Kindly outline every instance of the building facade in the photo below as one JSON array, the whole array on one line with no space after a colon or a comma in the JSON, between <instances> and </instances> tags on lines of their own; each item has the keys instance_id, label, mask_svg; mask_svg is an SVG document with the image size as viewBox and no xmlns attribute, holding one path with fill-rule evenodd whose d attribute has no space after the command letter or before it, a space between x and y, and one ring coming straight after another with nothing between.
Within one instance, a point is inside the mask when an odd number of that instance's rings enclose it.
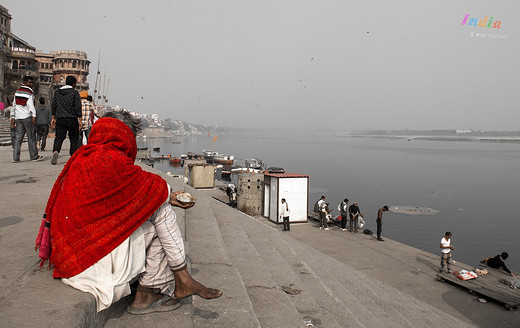
<instances>
[{"instance_id":1,"label":"building facade","mask_svg":"<svg viewBox=\"0 0 520 328\"><path fill-rule=\"evenodd\" d=\"M33 90L34 94L38 94L39 89L38 72L38 66L35 57L36 49L25 41L11 33L8 38L9 52L4 72L4 100L10 105L12 102L13 95L22 83L24 76L29 75L35 78Z\"/></svg>"},{"instance_id":2,"label":"building facade","mask_svg":"<svg viewBox=\"0 0 520 328\"><path fill-rule=\"evenodd\" d=\"M9 46L8 41L11 29L11 16L6 8L0 5L0 100L6 108L9 104L5 104L4 89L4 76L6 64L8 61L9 50Z\"/></svg>"},{"instance_id":3,"label":"building facade","mask_svg":"<svg viewBox=\"0 0 520 328\"><path fill-rule=\"evenodd\" d=\"M0 101L6 107L11 105L14 94L22 83L24 77L28 75L33 77L35 82L33 88L35 99L42 97L49 103L57 89L65 85L66 76L73 75L77 80L76 90L89 90L89 85L87 81L90 63L85 52L77 50L63 50L44 53L11 32L11 16L5 7L0 6Z\"/></svg>"},{"instance_id":4,"label":"building facade","mask_svg":"<svg viewBox=\"0 0 520 328\"><path fill-rule=\"evenodd\" d=\"M89 85L87 81L87 77L89 73L89 68L90 62L87 58L87 54L85 52L76 50L62 50L60 51L51 51L53 67L54 67L53 74L54 78L53 83L53 87L56 89L64 85L67 76L72 75L76 77L77 81L76 89L81 90L89 90Z\"/></svg>"},{"instance_id":5,"label":"building facade","mask_svg":"<svg viewBox=\"0 0 520 328\"><path fill-rule=\"evenodd\" d=\"M53 62L54 56L51 54L44 53L40 50L37 50L35 58L38 63L39 92L37 96L45 98L47 104L49 104L52 97L52 86L54 79L53 66Z\"/></svg>"}]
</instances>

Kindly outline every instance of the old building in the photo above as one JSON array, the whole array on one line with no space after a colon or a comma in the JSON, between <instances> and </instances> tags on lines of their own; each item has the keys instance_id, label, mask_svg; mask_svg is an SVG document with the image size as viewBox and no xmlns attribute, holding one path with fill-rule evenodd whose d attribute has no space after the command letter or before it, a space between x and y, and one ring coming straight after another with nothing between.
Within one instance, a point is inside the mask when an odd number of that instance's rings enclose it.
<instances>
[{"instance_id":1,"label":"old building","mask_svg":"<svg viewBox=\"0 0 520 328\"><path fill-rule=\"evenodd\" d=\"M11 16L6 8L0 5L0 102L3 102L0 106L4 105L5 101L4 92L4 77L5 67L8 60L9 51L8 40L10 34L11 26ZM5 108L9 105L5 104Z\"/></svg>"},{"instance_id":2,"label":"old building","mask_svg":"<svg viewBox=\"0 0 520 328\"><path fill-rule=\"evenodd\" d=\"M52 51L49 53L45 53L40 50L36 51L36 48L11 32L11 16L5 7L0 6L0 100L6 107L11 104L14 93L23 81L24 76L29 75L33 77L35 83L33 89L35 98L44 97L48 102L52 99L54 92L65 84L65 80L68 75L74 75L78 81L76 88L79 90L89 90L89 85L87 79L90 63L85 52L77 50L68 50Z\"/></svg>"},{"instance_id":3,"label":"old building","mask_svg":"<svg viewBox=\"0 0 520 328\"><path fill-rule=\"evenodd\" d=\"M38 70L38 64L35 58L35 47L34 47L12 33L11 32L8 38L9 53L4 73L4 102L11 103L14 93L23 81L24 76L29 75L33 77L35 83L33 89L35 94L38 94L39 87Z\"/></svg>"},{"instance_id":4,"label":"old building","mask_svg":"<svg viewBox=\"0 0 520 328\"><path fill-rule=\"evenodd\" d=\"M87 54L85 52L76 50L62 50L60 51L51 51L51 53L54 57L52 60L54 67L53 73L54 77L53 85L55 89L65 85L65 80L67 76L71 75L75 76L77 80L77 84L76 88L79 90L89 90L89 85L87 81L87 77L89 73L89 68L90 62L87 58Z\"/></svg>"},{"instance_id":5,"label":"old building","mask_svg":"<svg viewBox=\"0 0 520 328\"><path fill-rule=\"evenodd\" d=\"M51 90L54 79L53 66L53 62L54 56L48 53L44 53L40 50L37 50L35 58L38 63L39 69L39 92L37 96L38 98L41 97L45 98L47 103L49 103L52 96Z\"/></svg>"}]
</instances>

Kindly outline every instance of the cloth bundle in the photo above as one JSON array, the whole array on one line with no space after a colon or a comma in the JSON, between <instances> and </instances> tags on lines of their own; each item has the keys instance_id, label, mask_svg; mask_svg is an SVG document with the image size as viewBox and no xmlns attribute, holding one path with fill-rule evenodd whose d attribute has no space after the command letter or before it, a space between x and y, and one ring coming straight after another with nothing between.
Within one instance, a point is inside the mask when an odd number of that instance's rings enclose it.
<instances>
[{"instance_id":1,"label":"cloth bundle","mask_svg":"<svg viewBox=\"0 0 520 328\"><path fill-rule=\"evenodd\" d=\"M67 278L82 272L108 254L127 238L166 201L168 194L167 184L160 176L144 171L134 163L137 152L137 147L135 137L129 127L119 120L112 118L101 118L94 125L89 137L88 144L77 150L67 163L53 186L46 208L36 243L42 263L49 259L55 268L53 274L54 278Z\"/></svg>"}]
</instances>

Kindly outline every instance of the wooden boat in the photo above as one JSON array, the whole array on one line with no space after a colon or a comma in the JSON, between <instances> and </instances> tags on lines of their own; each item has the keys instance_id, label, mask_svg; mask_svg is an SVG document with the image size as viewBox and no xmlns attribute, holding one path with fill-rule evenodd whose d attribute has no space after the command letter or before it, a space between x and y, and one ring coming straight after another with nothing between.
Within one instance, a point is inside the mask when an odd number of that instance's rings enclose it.
<instances>
[{"instance_id":1,"label":"wooden boat","mask_svg":"<svg viewBox=\"0 0 520 328\"><path fill-rule=\"evenodd\" d=\"M234 155L219 154L215 154L213 158L213 162L227 166L232 166L234 161Z\"/></svg>"},{"instance_id":2,"label":"wooden boat","mask_svg":"<svg viewBox=\"0 0 520 328\"><path fill-rule=\"evenodd\" d=\"M169 162L171 164L176 164L180 165L181 161L182 160L178 157L170 157Z\"/></svg>"}]
</instances>

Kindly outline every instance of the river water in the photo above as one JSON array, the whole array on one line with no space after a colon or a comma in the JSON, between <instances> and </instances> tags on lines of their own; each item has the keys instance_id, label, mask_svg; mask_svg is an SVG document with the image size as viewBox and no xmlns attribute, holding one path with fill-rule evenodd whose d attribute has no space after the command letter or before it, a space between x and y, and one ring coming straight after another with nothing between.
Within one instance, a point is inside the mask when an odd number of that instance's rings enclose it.
<instances>
[{"instance_id":1,"label":"river water","mask_svg":"<svg viewBox=\"0 0 520 328\"><path fill-rule=\"evenodd\" d=\"M208 137L183 137L174 139L182 143L172 143L172 139L138 139L138 146L161 147L160 154L185 154L189 151L199 153L205 148L235 155L236 162L243 164L244 159L252 157L263 160L269 166L283 167L287 172L311 175L309 209L321 195L325 195L337 215L336 206L345 198L357 201L367 223L366 228L376 231L375 220L378 208L384 206L418 206L432 208L440 212L433 215L410 215L384 212L383 236L435 254L440 253L440 240L446 231L453 232L454 260L478 267L479 260L507 251L510 255L506 263L512 271L520 272L520 244L518 240L520 225L518 200L520 189L520 144L453 141L441 141L339 136L279 136L271 133L264 135L220 135L215 143ZM183 169L170 167L165 161L154 166L161 171L182 174Z\"/></svg>"}]
</instances>

